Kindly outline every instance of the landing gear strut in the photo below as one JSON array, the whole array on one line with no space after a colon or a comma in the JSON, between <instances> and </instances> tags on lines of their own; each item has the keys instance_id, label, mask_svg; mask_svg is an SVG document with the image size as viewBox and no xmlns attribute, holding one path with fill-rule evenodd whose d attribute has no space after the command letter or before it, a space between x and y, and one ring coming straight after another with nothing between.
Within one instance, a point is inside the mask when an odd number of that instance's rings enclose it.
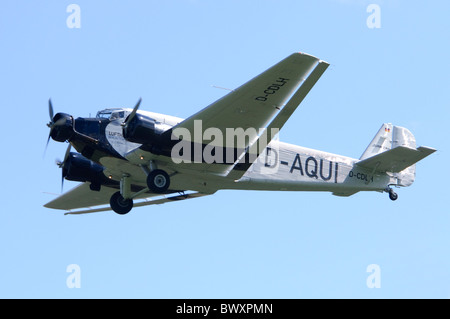
<instances>
[{"instance_id":1,"label":"landing gear strut","mask_svg":"<svg viewBox=\"0 0 450 319\"><path fill-rule=\"evenodd\" d=\"M126 214L132 210L133 206L133 199L149 191L157 194L161 194L166 192L170 185L170 178L168 174L164 171L160 169L155 168L149 172L149 167L142 167L147 174L147 187L136 193L132 193L131 188L131 180L129 175L125 174L122 177L120 183L120 190L112 195L110 201L110 205L112 210L118 214L122 215Z\"/></svg>"},{"instance_id":2,"label":"landing gear strut","mask_svg":"<svg viewBox=\"0 0 450 319\"><path fill-rule=\"evenodd\" d=\"M392 201L396 201L398 198L398 194L394 192L395 191L391 188L389 187L385 190L389 193L389 197Z\"/></svg>"},{"instance_id":3,"label":"landing gear strut","mask_svg":"<svg viewBox=\"0 0 450 319\"><path fill-rule=\"evenodd\" d=\"M133 201L131 191L131 183L129 175L124 174L121 179L120 184L120 190L112 195L110 201L110 205L112 210L118 214L124 215L131 211L133 207Z\"/></svg>"}]
</instances>

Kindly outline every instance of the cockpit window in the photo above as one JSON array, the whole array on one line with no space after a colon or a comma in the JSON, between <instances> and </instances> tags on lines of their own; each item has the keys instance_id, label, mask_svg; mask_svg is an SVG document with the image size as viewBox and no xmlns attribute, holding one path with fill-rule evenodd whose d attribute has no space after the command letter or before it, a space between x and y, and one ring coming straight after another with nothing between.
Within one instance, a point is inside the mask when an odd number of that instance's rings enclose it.
<instances>
[{"instance_id":1,"label":"cockpit window","mask_svg":"<svg viewBox=\"0 0 450 319\"><path fill-rule=\"evenodd\" d=\"M118 119L124 118L125 116L125 111L121 111L103 110L105 111L100 111L98 112L96 117L99 118L104 119L108 119L112 121Z\"/></svg>"},{"instance_id":2,"label":"cockpit window","mask_svg":"<svg viewBox=\"0 0 450 319\"><path fill-rule=\"evenodd\" d=\"M96 117L99 118L105 119L109 119L111 116L112 112L110 111L101 111L99 112L98 112Z\"/></svg>"}]
</instances>

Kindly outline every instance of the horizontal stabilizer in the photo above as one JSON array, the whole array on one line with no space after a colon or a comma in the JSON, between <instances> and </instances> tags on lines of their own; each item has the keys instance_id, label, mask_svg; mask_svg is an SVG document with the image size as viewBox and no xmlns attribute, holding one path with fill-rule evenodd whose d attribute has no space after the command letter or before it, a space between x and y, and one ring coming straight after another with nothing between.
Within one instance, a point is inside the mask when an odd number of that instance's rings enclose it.
<instances>
[{"instance_id":1,"label":"horizontal stabilizer","mask_svg":"<svg viewBox=\"0 0 450 319\"><path fill-rule=\"evenodd\" d=\"M398 173L402 171L421 160L428 156L437 150L431 148L425 147L420 147L416 149L403 146L399 146L392 149L363 160L355 164L358 165L357 166L379 172L387 172Z\"/></svg>"}]
</instances>

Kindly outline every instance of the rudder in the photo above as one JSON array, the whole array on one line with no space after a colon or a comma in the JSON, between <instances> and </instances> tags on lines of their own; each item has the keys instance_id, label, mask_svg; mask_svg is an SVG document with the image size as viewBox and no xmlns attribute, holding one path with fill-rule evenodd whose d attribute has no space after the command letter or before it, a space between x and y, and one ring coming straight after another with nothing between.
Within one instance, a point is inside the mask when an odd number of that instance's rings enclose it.
<instances>
[{"instance_id":1,"label":"rudder","mask_svg":"<svg viewBox=\"0 0 450 319\"><path fill-rule=\"evenodd\" d=\"M361 156L360 161L367 159L400 146L416 149L416 141L414 136L408 129L401 127L392 125L391 123L384 123L372 141ZM397 180L397 186L409 186L414 182L416 169L415 170L415 164L398 173L393 173L393 175Z\"/></svg>"},{"instance_id":2,"label":"rudder","mask_svg":"<svg viewBox=\"0 0 450 319\"><path fill-rule=\"evenodd\" d=\"M416 140L414 136L408 129L401 127L394 126L393 128L392 145L392 149L401 146L408 147L416 150ZM415 179L416 173L416 165L414 164L404 170L398 173L393 174L397 179L397 185L405 187L412 185Z\"/></svg>"},{"instance_id":3,"label":"rudder","mask_svg":"<svg viewBox=\"0 0 450 319\"><path fill-rule=\"evenodd\" d=\"M392 139L393 125L389 123L384 123L381 127L365 151L360 158L360 160L363 160L384 152L392 148Z\"/></svg>"}]
</instances>

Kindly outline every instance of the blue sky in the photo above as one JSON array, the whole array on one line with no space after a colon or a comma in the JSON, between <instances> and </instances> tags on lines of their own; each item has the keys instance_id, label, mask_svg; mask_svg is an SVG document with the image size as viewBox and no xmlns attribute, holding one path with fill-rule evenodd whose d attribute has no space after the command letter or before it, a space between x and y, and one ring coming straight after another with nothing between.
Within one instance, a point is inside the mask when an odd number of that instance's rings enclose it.
<instances>
[{"instance_id":1,"label":"blue sky","mask_svg":"<svg viewBox=\"0 0 450 319\"><path fill-rule=\"evenodd\" d=\"M3 114L1 129L2 205L0 217L0 297L57 298L450 298L450 246L448 201L449 71L450 2L442 0L426 3L400 0L238 1L175 0L171 1L81 1L1 1L0 6L0 102ZM48 98L52 98L55 110L85 117L107 107L132 107L142 96L142 109L186 118L227 93L211 85L235 88L297 50L307 52L332 64L279 134L282 141L358 158L384 121L409 128L416 137L418 145L435 147L439 151L418 164L416 184L398 191L399 201L391 202L386 194L360 193L348 198L339 198L326 193L222 191L210 197L137 209L125 216L103 213L80 216L67 216L41 206L60 192L60 171L53 161L64 156L66 145L51 141L44 159L43 154L48 133ZM381 29L371 29L366 25L368 4L378 4L381 10ZM73 2L81 8L81 28L68 29L66 9ZM380 266L381 289L368 289L366 268L373 263ZM68 289L66 266L77 264L81 270L81 288ZM65 182L64 190L69 190L75 183Z\"/></svg>"}]
</instances>

